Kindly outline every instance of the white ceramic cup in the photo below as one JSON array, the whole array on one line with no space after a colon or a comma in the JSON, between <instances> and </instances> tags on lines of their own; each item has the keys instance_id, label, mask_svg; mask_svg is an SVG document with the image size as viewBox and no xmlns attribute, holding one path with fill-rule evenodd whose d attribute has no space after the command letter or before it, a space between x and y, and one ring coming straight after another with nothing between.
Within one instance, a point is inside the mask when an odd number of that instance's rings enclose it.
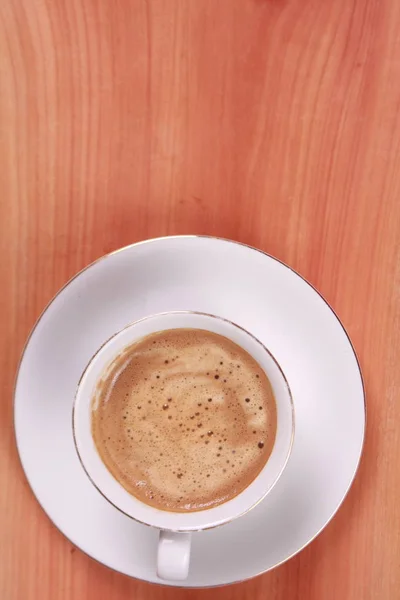
<instances>
[{"instance_id":1,"label":"white ceramic cup","mask_svg":"<svg viewBox=\"0 0 400 600\"><path fill-rule=\"evenodd\" d=\"M161 579L182 580L187 578L190 558L191 533L222 525L245 514L267 495L280 477L288 461L294 438L294 408L288 383L276 360L260 341L239 326L216 316L192 312L171 312L150 316L129 325L106 342L91 359L79 382L73 409L73 430L75 443L80 460L90 480L105 498L119 510L135 520L160 529L157 563L157 574ZM91 432L91 405L97 391L97 384L118 355L126 347L146 336L159 331L179 328L189 328L206 330L225 336L240 346L256 360L267 375L272 385L277 407L277 425L276 438L271 455L260 473L247 488L229 501L209 509L185 513L159 510L142 502L129 493L112 475L102 461L96 449Z\"/></svg>"}]
</instances>

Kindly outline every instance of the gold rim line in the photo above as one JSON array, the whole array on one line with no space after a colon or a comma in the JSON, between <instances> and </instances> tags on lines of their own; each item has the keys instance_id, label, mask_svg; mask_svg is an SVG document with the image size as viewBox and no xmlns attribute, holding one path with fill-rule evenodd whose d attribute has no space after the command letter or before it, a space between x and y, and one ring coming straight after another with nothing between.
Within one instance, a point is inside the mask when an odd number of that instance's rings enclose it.
<instances>
[{"instance_id":1,"label":"gold rim line","mask_svg":"<svg viewBox=\"0 0 400 600\"><path fill-rule=\"evenodd\" d=\"M163 587L175 587L185 589L215 588L244 582L264 574L282 565L298 554L317 538L322 531L328 526L343 504L349 493L360 465L365 445L365 434L367 422L367 414L365 385L359 359L356 351L348 333L337 314L330 304L313 284L285 262L260 249L245 243L217 236L189 234L185 235L163 236L142 240L122 247L103 255L81 269L63 285L45 306L36 321L29 334L23 347L19 362L17 367L13 393L13 424L14 439L21 468L38 503L47 517L55 527L72 545L77 546L55 523L44 508L36 495L25 470L19 450L15 424L15 411L16 391L20 369L29 343L42 318L55 299L77 278L86 271L98 263L126 250L139 246L167 240L188 239L205 239L216 240L235 245L241 246L264 255L285 267L297 276L313 290L329 308L342 329L349 343L356 361L362 387L364 410L364 420L363 437L359 456L353 474L340 502L331 516L319 530L312 536L297 550L272 566L246 578L225 583L210 585L177 586L157 581L150 582ZM114 567L110 567L78 546L83 553L108 569L118 572L127 577L143 581L142 579L126 574Z\"/></svg>"},{"instance_id":2,"label":"gold rim line","mask_svg":"<svg viewBox=\"0 0 400 600\"><path fill-rule=\"evenodd\" d=\"M160 530L176 533L194 533L217 528L230 523L239 518L244 516L264 500L279 480L287 465L293 448L295 429L295 415L293 398L288 381L278 361L268 348L254 335L241 326L225 318L212 314L199 311L167 311L146 316L130 323L108 338L96 351L92 356L86 366L78 382L75 393L72 410L72 429L75 449L82 467L85 473L92 484L105 499L120 512L129 518L141 524ZM111 501L108 497L98 486L94 481L85 466L76 441L75 420L75 412L77 397L81 383L97 356L105 346L124 331L142 322L156 317L170 315L196 315L209 317L216 320L222 321L242 331L256 342L271 359L278 369L288 392L291 411L292 425L289 446L282 466L270 487L264 493L261 497L248 508L239 514L229 519L217 524L193 529L173 529L157 526L138 519L127 513ZM273 451L273 449L265 464L262 470L265 468ZM262 471L254 478L254 482L260 475ZM234 497L238 497L244 490Z\"/></svg>"}]
</instances>

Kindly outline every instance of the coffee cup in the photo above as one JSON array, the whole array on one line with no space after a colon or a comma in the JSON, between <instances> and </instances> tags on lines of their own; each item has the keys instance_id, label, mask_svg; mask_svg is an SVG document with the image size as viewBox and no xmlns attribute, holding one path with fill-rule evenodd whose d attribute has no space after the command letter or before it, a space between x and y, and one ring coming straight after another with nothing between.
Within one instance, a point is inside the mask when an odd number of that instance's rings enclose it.
<instances>
[{"instance_id":1,"label":"coffee cup","mask_svg":"<svg viewBox=\"0 0 400 600\"><path fill-rule=\"evenodd\" d=\"M157 558L157 574L162 579L183 581L188 575L192 534L229 523L245 514L260 502L269 493L280 477L289 459L294 437L294 409L290 388L281 368L273 356L261 342L240 326L217 316L188 311L156 314L132 323L116 334L103 345L92 358L81 377L76 394L73 409L73 431L75 444L80 461L90 481L107 500L119 510L131 518L160 530ZM103 381L117 357L133 344L153 334L172 330L201 330L222 336L235 344L253 358L265 374L271 386L276 405L276 428L273 445L268 458L258 474L243 490L228 500L210 508L185 512L161 509L150 505L131 494L111 473L100 456L92 434L92 410L99 388L99 382Z\"/></svg>"}]
</instances>

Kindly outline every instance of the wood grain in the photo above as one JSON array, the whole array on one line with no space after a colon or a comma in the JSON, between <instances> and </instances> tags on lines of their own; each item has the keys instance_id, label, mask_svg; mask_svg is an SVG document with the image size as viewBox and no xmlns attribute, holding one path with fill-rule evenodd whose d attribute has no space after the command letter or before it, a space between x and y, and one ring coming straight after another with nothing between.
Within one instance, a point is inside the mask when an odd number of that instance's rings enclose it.
<instances>
[{"instance_id":1,"label":"wood grain","mask_svg":"<svg viewBox=\"0 0 400 600\"><path fill-rule=\"evenodd\" d=\"M114 600L223 599L394 600L400 597L400 401L400 2L394 0L39 0L2 0L0 7L0 355L0 597L5 600ZM290 264L317 286L341 317L356 346L364 372L368 401L367 445L358 478L337 517L311 546L279 569L249 582L221 590L173 591L118 576L75 550L50 523L36 502L19 467L12 431L12 389L18 358L29 331L45 304L71 275L101 254L143 238L177 233L207 233L236 239L262 248Z\"/></svg>"}]
</instances>

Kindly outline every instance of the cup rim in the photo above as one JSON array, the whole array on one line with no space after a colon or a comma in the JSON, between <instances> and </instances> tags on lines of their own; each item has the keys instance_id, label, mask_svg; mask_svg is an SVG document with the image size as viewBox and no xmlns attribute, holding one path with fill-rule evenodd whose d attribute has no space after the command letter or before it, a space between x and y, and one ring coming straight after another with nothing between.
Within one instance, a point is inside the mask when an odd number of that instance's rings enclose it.
<instances>
[{"instance_id":1,"label":"cup rim","mask_svg":"<svg viewBox=\"0 0 400 600\"><path fill-rule=\"evenodd\" d=\"M287 465L293 448L295 429L295 414L293 398L290 386L282 367L272 353L256 336L240 325L224 317L201 311L181 310L165 311L151 314L135 320L127 324L104 341L94 353L88 362L78 381L74 396L72 411L72 431L74 444L77 456L82 467L89 480L106 501L121 513L140 524L159 530L181 533L204 531L220 527L242 517L258 505L270 492L279 480ZM168 316L170 315L197 315L221 321L241 331L257 343L275 364L284 382L289 401L291 416L291 431L289 444L286 453L285 459L271 486L253 503L243 511L222 522L196 528L175 528L161 527L142 520L128 513L110 499L94 480L86 467L79 450L76 434L75 423L76 405L82 382L99 354L112 340L127 330L143 322L158 317ZM269 457L260 472L246 488L237 494L233 499L239 496L258 478L269 461ZM207 512L217 507L196 511L191 511L191 514ZM124 491L146 506L150 506L137 498L126 490ZM162 509L155 509L166 513L181 514L174 511L162 511ZM110 473L111 477L119 483L117 479Z\"/></svg>"}]
</instances>

